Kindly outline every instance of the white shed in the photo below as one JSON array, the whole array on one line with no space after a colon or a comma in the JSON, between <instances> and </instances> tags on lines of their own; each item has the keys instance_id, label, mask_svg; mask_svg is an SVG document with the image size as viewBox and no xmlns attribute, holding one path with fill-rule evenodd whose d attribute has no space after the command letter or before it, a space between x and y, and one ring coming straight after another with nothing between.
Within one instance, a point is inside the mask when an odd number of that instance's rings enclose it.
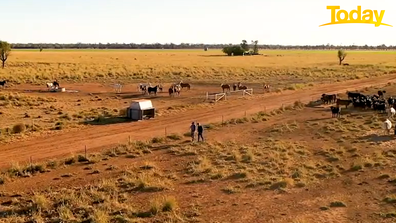
<instances>
[{"instance_id":1,"label":"white shed","mask_svg":"<svg viewBox=\"0 0 396 223\"><path fill-rule=\"evenodd\" d=\"M151 100L141 99L143 100L137 100L132 102L130 106L130 107L127 108L127 117L133 120L141 120L155 117L155 109L152 104Z\"/></svg>"}]
</instances>

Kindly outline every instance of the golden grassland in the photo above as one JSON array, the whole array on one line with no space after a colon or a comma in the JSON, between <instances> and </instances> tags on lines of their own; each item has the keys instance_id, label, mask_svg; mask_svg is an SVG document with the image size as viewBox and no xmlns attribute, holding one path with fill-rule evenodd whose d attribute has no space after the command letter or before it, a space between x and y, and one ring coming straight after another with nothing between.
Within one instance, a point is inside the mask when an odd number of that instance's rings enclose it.
<instances>
[{"instance_id":1,"label":"golden grassland","mask_svg":"<svg viewBox=\"0 0 396 223\"><path fill-rule=\"evenodd\" d=\"M37 177L41 174L61 168L67 168L84 163L80 168L94 170L106 162L123 157L133 159L166 150L165 156L169 156L171 160L177 160L180 165L176 168L164 170L154 162L147 160L138 167L125 166L121 167L109 166L106 170L120 168L121 172L111 178L80 187L49 190L45 192L37 192L7 201L7 206L0 214L10 222L167 222L199 221L200 211L206 208L201 205L190 207L187 193L170 195L174 189L183 185L197 185L196 191L201 183L218 184L218 193L224 193L233 196L256 189L267 191L279 191L287 194L310 185L321 184L325 180L337 180L343 176L354 178L354 173L373 173L382 181L388 180L389 185L395 183L391 173L395 151L391 146L384 146L388 142L379 140L383 115L351 109L346 110L342 118L317 120L310 117L318 110L297 102L292 106L282 107L270 113L261 112L249 117L211 124L209 130L221 132L223 128L245 128L277 118L285 120L272 126L263 127L261 131L253 133L257 138L254 142L244 143L235 141L198 143L187 143L182 136L175 134L168 136L168 142L163 138L156 137L148 142L134 142L116 147L101 154L76 155L63 160L53 160L46 163L23 166L16 165L4 172L1 182L6 184L13 181L16 177ZM374 213L377 221L381 218L392 218L396 216L393 212L388 211L396 199L384 190L374 199L380 199L381 213ZM341 199L331 201L327 204L317 204L317 208L327 212L332 208L347 208L351 201L343 200L340 194ZM136 196L147 194L143 202L136 202ZM323 110L323 116L330 117L330 110ZM372 150L374 144L382 149ZM214 202L218 198L214 197L207 202ZM367 203L373 198L366 197ZM367 89L369 93L377 89ZM63 177L75 177L71 174ZM302 119L297 117L307 115ZM96 169L96 174L102 173Z\"/></svg>"},{"instance_id":2,"label":"golden grassland","mask_svg":"<svg viewBox=\"0 0 396 223\"><path fill-rule=\"evenodd\" d=\"M13 51L7 63L7 69L0 69L0 79L6 79L18 83L43 83L57 78L61 80L74 81L99 81L121 79L126 82L141 80L145 81L184 80L218 81L217 82L242 80L251 82L282 81L288 80L296 83L307 82L315 82L321 80L337 80L361 78L395 72L396 55L392 53L364 52L351 51L345 61L351 64L351 66L338 66L337 51L272 51L262 50L260 56L231 57L224 56L219 49L206 51L171 51L167 50L161 51L132 51L102 50L50 51Z\"/></svg>"}]
</instances>

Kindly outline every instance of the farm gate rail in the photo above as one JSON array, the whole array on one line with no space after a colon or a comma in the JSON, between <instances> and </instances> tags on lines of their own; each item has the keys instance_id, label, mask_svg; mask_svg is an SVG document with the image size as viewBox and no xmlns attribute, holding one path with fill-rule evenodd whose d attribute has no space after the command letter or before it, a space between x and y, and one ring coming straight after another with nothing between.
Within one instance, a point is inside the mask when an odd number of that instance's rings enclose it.
<instances>
[{"instance_id":1,"label":"farm gate rail","mask_svg":"<svg viewBox=\"0 0 396 223\"><path fill-rule=\"evenodd\" d=\"M226 93L211 93L207 92L206 95L206 100L210 100L216 102L222 99L225 100L226 100Z\"/></svg>"},{"instance_id":2,"label":"farm gate rail","mask_svg":"<svg viewBox=\"0 0 396 223\"><path fill-rule=\"evenodd\" d=\"M244 96L247 95L252 96L253 94L253 89L251 88L252 89L239 90L226 92L230 95L234 93L238 93L242 92L243 97Z\"/></svg>"}]
</instances>

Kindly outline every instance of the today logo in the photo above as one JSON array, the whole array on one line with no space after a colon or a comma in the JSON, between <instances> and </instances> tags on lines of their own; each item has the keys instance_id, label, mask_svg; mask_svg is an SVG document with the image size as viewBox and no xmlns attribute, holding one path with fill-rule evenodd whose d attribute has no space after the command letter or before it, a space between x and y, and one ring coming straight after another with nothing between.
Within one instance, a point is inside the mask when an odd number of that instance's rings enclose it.
<instances>
[{"instance_id":1,"label":"today logo","mask_svg":"<svg viewBox=\"0 0 396 223\"><path fill-rule=\"evenodd\" d=\"M385 10L381 10L380 14L379 15L377 10L371 10L367 9L363 11L363 17L362 14L361 6L357 6L357 10L351 10L349 13L345 10L340 10L336 12L336 10L340 9L340 6L326 6L328 7L326 8L331 10L331 22L329 23L323 24L319 26L319 27L323 26L341 24L374 24L376 28L377 27L381 25L393 27L393 26L388 24L382 23L383 18L385 13ZM352 16L357 15L356 19ZM374 21L374 17L375 17L376 21Z\"/></svg>"}]
</instances>

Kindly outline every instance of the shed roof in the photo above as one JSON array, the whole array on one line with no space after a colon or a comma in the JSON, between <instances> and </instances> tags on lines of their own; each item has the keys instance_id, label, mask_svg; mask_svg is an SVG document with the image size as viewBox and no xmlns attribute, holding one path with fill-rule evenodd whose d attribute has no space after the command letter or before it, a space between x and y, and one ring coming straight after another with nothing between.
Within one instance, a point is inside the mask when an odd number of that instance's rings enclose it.
<instances>
[{"instance_id":1,"label":"shed roof","mask_svg":"<svg viewBox=\"0 0 396 223\"><path fill-rule=\"evenodd\" d=\"M141 110L152 109L153 107L151 100L141 99L142 100L137 100L132 102L130 106L131 109Z\"/></svg>"}]
</instances>

